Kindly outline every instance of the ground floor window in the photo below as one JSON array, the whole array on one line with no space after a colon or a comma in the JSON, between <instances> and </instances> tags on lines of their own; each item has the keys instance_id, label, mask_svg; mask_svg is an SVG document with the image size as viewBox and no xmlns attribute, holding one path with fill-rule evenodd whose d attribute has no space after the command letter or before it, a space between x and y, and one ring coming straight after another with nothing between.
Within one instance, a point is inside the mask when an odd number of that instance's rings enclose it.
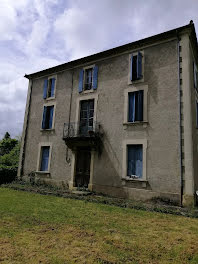
<instances>
[{"instance_id":1,"label":"ground floor window","mask_svg":"<svg viewBox=\"0 0 198 264\"><path fill-rule=\"evenodd\" d=\"M41 149L41 158L40 167L40 171L46 171L50 170L48 169L49 165L48 167L49 163L49 159L50 147L48 146L42 146Z\"/></svg>"},{"instance_id":2,"label":"ground floor window","mask_svg":"<svg viewBox=\"0 0 198 264\"><path fill-rule=\"evenodd\" d=\"M133 178L142 178L143 164L143 149L142 145L127 145L127 156L128 160L127 165L127 176Z\"/></svg>"}]
</instances>

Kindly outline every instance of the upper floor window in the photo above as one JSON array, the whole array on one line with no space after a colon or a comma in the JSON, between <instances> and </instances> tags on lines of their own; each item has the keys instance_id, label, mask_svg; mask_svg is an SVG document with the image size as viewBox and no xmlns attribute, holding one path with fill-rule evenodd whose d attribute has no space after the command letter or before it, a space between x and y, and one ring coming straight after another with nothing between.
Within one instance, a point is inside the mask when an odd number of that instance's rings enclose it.
<instances>
[{"instance_id":1,"label":"upper floor window","mask_svg":"<svg viewBox=\"0 0 198 264\"><path fill-rule=\"evenodd\" d=\"M142 79L143 78L142 63L142 53L138 51L137 53L133 53L130 58L130 80L131 82Z\"/></svg>"},{"instance_id":2,"label":"upper floor window","mask_svg":"<svg viewBox=\"0 0 198 264\"><path fill-rule=\"evenodd\" d=\"M98 75L98 66L95 66L86 68L80 70L79 81L79 93L83 92L84 91L91 90L95 90L97 89Z\"/></svg>"},{"instance_id":3,"label":"upper floor window","mask_svg":"<svg viewBox=\"0 0 198 264\"><path fill-rule=\"evenodd\" d=\"M49 78L44 80L43 96L44 99L53 98L55 97L55 90L56 78L54 77L49 77Z\"/></svg>"},{"instance_id":4,"label":"upper floor window","mask_svg":"<svg viewBox=\"0 0 198 264\"><path fill-rule=\"evenodd\" d=\"M143 101L144 103L143 94L143 90L138 90L140 91L130 92L128 95L128 122L144 121L143 120Z\"/></svg>"},{"instance_id":5,"label":"upper floor window","mask_svg":"<svg viewBox=\"0 0 198 264\"><path fill-rule=\"evenodd\" d=\"M42 125L42 129L52 129L53 127L53 121L54 109L54 105L49 105L51 106L44 106L43 115Z\"/></svg>"},{"instance_id":6,"label":"upper floor window","mask_svg":"<svg viewBox=\"0 0 198 264\"><path fill-rule=\"evenodd\" d=\"M89 68L91 69L86 69L85 72L85 80L84 89L87 90L91 90L92 88L93 71L93 68Z\"/></svg>"}]
</instances>

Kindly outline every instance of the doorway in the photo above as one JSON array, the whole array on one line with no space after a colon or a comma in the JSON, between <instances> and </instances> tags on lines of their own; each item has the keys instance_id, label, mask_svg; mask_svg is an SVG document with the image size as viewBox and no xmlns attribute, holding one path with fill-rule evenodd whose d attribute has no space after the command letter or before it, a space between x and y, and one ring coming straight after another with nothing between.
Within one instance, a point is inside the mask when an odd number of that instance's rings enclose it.
<instances>
[{"instance_id":1,"label":"doorway","mask_svg":"<svg viewBox=\"0 0 198 264\"><path fill-rule=\"evenodd\" d=\"M87 189L89 184L90 178L90 169L91 155L91 151L88 149L78 149L77 152L76 169L75 182L75 186L78 188L83 188Z\"/></svg>"}]
</instances>

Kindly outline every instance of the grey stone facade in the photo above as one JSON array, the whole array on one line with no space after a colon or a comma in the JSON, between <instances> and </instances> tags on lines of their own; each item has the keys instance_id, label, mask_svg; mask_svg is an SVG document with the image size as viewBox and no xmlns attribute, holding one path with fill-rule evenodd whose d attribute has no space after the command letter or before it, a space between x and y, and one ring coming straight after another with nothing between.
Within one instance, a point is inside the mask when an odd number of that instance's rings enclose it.
<instances>
[{"instance_id":1,"label":"grey stone facade","mask_svg":"<svg viewBox=\"0 0 198 264\"><path fill-rule=\"evenodd\" d=\"M88 188L93 191L121 197L125 197L143 201L155 197L159 197L174 200L177 204L194 204L196 190L198 190L198 130L196 126L196 100L198 103L198 93L194 87L193 62L198 64L196 36L193 23L189 25L120 47L33 74L26 76L30 82L27 101L18 176L27 178L31 172L35 172L36 178L55 184L67 186L71 189L75 189L75 179L78 147L68 148L63 138L63 129L64 123L75 122L79 121L79 106L81 101L94 99L94 120L99 123L102 133L99 150L95 147L90 147L90 178ZM141 144L143 148L143 177L139 179L126 177L127 159L126 149L128 144ZM128 123L126 119L128 108L128 92L144 89L144 115L143 122ZM97 89L78 93L80 69L92 65L98 65ZM140 50L143 55L142 67L143 77L139 80L131 82L129 77L130 73L130 55ZM46 130L42 129L43 106L54 105L53 128ZM43 84L45 79L52 76L56 77L55 95L53 99L43 99ZM42 146L50 146L49 170L45 172L39 171Z\"/></svg>"}]
</instances>

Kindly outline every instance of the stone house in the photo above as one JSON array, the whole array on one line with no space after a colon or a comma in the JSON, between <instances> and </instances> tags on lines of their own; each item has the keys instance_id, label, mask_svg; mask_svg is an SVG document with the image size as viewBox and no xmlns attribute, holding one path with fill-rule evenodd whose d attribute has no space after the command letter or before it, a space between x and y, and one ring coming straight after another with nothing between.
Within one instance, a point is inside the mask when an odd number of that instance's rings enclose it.
<instances>
[{"instance_id":1,"label":"stone house","mask_svg":"<svg viewBox=\"0 0 198 264\"><path fill-rule=\"evenodd\" d=\"M85 190L84 189L117 197L125 197L143 201L157 197L168 199L182 205L190 205L194 204L198 187L198 60L198 50L196 34L192 20L188 25L118 47L25 76L29 80L29 84L22 139L18 176L27 179L33 172L35 179L58 185L67 186L72 190Z\"/></svg>"}]
</instances>

